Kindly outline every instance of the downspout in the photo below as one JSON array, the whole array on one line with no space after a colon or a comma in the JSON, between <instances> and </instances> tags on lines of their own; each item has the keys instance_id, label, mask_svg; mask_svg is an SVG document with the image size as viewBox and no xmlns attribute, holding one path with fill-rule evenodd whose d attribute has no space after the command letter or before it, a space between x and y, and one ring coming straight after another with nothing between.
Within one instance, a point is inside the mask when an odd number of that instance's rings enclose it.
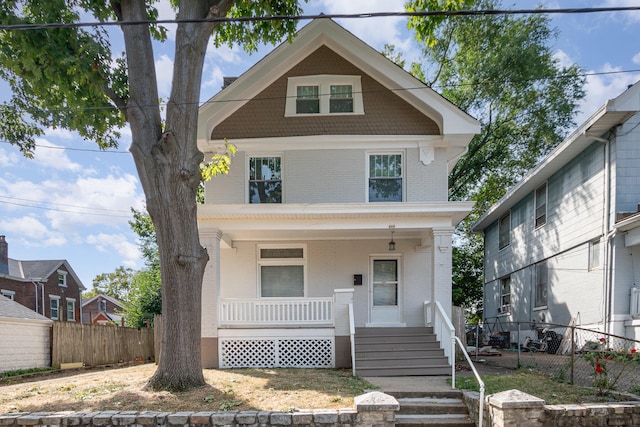
<instances>
[{"instance_id":1,"label":"downspout","mask_svg":"<svg viewBox=\"0 0 640 427\"><path fill-rule=\"evenodd\" d=\"M45 312L45 302L44 283L40 282L39 283L41 287L42 308L42 315L46 317Z\"/></svg>"},{"instance_id":2,"label":"downspout","mask_svg":"<svg viewBox=\"0 0 640 427\"><path fill-rule=\"evenodd\" d=\"M31 283L34 285L35 289L35 294L34 292L35 298L35 312L38 313L38 283L33 281ZM44 301L43 304L44 306Z\"/></svg>"}]
</instances>

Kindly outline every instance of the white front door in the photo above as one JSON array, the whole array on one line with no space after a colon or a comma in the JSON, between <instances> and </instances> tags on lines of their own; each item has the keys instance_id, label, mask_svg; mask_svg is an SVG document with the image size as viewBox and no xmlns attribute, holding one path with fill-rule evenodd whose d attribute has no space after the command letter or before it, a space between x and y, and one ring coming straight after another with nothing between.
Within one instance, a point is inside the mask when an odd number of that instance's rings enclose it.
<instances>
[{"instance_id":1,"label":"white front door","mask_svg":"<svg viewBox=\"0 0 640 427\"><path fill-rule=\"evenodd\" d=\"M400 257L376 256L370 257L370 281L369 285L370 293L370 324L396 324L401 321L400 314L400 296L401 290L400 273Z\"/></svg>"}]
</instances>

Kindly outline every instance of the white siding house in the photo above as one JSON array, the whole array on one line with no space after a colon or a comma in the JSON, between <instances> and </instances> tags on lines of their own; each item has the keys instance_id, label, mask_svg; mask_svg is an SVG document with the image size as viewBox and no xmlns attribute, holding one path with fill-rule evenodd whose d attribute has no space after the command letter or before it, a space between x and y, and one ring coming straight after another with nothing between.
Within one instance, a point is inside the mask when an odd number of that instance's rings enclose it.
<instances>
[{"instance_id":1,"label":"white siding house","mask_svg":"<svg viewBox=\"0 0 640 427\"><path fill-rule=\"evenodd\" d=\"M202 348L204 366L293 366L342 367L351 365L351 327L422 327L433 324L437 301L447 317L451 311L451 239L454 228L473 207L470 202L450 202L447 198L447 175L479 129L478 122L329 19L317 19L302 29L292 42L281 45L200 108L198 145L208 158L227 142L238 147L229 174L215 177L205 185L205 204L199 207L200 240L210 255L203 286Z\"/></svg>"},{"instance_id":2,"label":"white siding house","mask_svg":"<svg viewBox=\"0 0 640 427\"><path fill-rule=\"evenodd\" d=\"M472 229L485 235L484 288L484 316L486 322L539 322L566 325L570 323L637 340L640 336L640 314L638 285L640 278L640 83L636 83L614 99L610 100L596 112L479 219Z\"/></svg>"},{"instance_id":3,"label":"white siding house","mask_svg":"<svg viewBox=\"0 0 640 427\"><path fill-rule=\"evenodd\" d=\"M49 367L51 363L51 329L53 321L25 307L18 303L0 295L0 372L12 371L25 369Z\"/></svg>"}]
</instances>

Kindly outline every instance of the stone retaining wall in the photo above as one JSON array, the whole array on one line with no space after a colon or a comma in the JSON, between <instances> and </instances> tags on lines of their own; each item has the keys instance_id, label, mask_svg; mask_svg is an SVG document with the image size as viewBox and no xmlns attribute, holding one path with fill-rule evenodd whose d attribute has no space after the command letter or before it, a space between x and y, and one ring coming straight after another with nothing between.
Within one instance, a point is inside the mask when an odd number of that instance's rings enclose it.
<instances>
[{"instance_id":1,"label":"stone retaining wall","mask_svg":"<svg viewBox=\"0 0 640 427\"><path fill-rule=\"evenodd\" d=\"M640 426L640 401L620 402L589 404L545 405L543 400L516 390L507 391L488 396L484 406L483 426L504 427L509 426L532 427L569 427L576 426L589 427L612 426ZM479 409L479 394L475 392L464 392L464 401L468 408L472 419L477 420Z\"/></svg>"},{"instance_id":2,"label":"stone retaining wall","mask_svg":"<svg viewBox=\"0 0 640 427\"><path fill-rule=\"evenodd\" d=\"M380 392L372 392L354 398L355 409L301 411L295 412L248 411L214 412L181 412L175 413L159 412L113 411L91 412L20 413L0 414L0 427L65 426L93 427L102 426L152 426L156 427L213 426L232 426L255 427L278 426L341 427L395 427L395 415L399 408L399 404L395 398Z\"/></svg>"}]
</instances>

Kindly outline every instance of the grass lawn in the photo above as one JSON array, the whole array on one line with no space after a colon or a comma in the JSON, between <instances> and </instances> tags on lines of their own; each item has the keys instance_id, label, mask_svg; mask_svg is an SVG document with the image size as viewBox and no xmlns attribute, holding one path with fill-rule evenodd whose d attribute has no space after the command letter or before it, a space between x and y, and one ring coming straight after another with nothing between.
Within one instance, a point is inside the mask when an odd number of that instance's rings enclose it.
<instances>
[{"instance_id":1,"label":"grass lawn","mask_svg":"<svg viewBox=\"0 0 640 427\"><path fill-rule=\"evenodd\" d=\"M507 374L482 375L482 379L485 384L485 395L492 394L507 390L516 389L545 400L545 404L561 404L616 401L621 400L616 394L598 395L596 389L575 386L567 383L563 383L548 376L528 369L524 369ZM474 376L464 377L456 376L456 388L478 391L479 386ZM622 400L630 400L623 397Z\"/></svg>"}]
</instances>

